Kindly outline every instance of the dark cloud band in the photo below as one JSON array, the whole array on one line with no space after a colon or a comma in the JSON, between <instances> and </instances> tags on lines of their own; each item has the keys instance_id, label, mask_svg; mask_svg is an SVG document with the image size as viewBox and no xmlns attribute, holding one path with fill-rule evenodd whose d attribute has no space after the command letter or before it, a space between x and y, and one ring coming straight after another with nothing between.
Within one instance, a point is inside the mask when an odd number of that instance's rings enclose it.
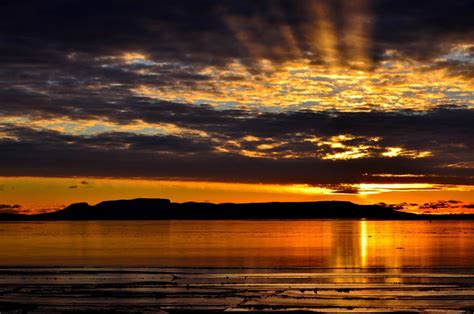
<instances>
[{"instance_id":1,"label":"dark cloud band","mask_svg":"<svg viewBox=\"0 0 474 314\"><path fill-rule=\"evenodd\" d=\"M192 107L188 111L199 110L199 114L188 115L182 104L163 104L168 110L157 110L158 116L148 115L148 120L155 122L169 122L198 131L204 132L208 135L151 135L117 132L94 135L74 135L57 132L5 125L1 128L4 136L0 143L0 175L75 176L79 175L98 176L174 178L242 182L291 183L325 184L338 183L412 181L457 184L473 184L472 152L474 144L472 139L474 112L468 109L440 109L418 114L408 112L386 113L380 112L358 113L333 113L295 112L267 114L244 112L223 112L207 107ZM371 154L356 159L344 160L327 160L323 157L372 144ZM427 150L432 155L419 159L409 155L389 157L382 155L387 147L400 147L408 151ZM371 174L408 174L421 175L413 178L370 176ZM234 147L224 144L237 142L240 146L226 150L218 149ZM261 156L246 155L242 152L261 152ZM279 158L285 154L292 157ZM373 144L374 136L379 139ZM332 144L336 139L338 144Z\"/></svg>"}]
</instances>

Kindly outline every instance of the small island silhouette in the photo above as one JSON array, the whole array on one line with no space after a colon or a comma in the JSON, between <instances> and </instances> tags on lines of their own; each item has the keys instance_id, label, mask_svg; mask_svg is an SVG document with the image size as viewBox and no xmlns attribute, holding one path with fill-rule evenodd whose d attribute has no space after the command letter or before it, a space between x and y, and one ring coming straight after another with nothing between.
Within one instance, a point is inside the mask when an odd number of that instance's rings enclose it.
<instances>
[{"instance_id":1,"label":"small island silhouette","mask_svg":"<svg viewBox=\"0 0 474 314\"><path fill-rule=\"evenodd\" d=\"M361 205L343 201L291 202L245 203L223 203L219 204L195 202L175 203L167 199L152 199L140 198L138 199L105 201L92 206L86 203L78 203L72 204L61 210L53 212L33 215L17 214L0 214L1 221L82 220L226 220L265 219L376 219L411 220L468 219L474 219L474 215L464 214L436 215L405 213L390 206L378 205Z\"/></svg>"}]
</instances>

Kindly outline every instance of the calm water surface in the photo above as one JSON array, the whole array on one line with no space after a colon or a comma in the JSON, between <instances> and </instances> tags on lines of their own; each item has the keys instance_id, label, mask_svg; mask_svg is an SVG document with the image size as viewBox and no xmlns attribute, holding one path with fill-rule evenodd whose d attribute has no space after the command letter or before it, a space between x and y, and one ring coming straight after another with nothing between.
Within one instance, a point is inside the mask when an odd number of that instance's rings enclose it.
<instances>
[{"instance_id":1,"label":"calm water surface","mask_svg":"<svg viewBox=\"0 0 474 314\"><path fill-rule=\"evenodd\" d=\"M156 221L16 222L0 223L0 266L65 266L178 267L322 267L334 268L385 267L391 268L406 267L461 267L470 268L474 263L474 221L391 221L335 220L289 221Z\"/></svg>"}]
</instances>

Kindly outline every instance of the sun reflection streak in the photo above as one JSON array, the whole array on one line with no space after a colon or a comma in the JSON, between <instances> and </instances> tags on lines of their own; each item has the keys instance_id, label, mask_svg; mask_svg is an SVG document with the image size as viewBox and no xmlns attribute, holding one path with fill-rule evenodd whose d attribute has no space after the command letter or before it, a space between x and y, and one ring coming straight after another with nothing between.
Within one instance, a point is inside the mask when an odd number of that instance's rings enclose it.
<instances>
[{"instance_id":1,"label":"sun reflection streak","mask_svg":"<svg viewBox=\"0 0 474 314\"><path fill-rule=\"evenodd\" d=\"M368 240L367 227L367 223L365 220L361 220L359 224L360 234L360 266L362 267L366 267L367 263L367 256Z\"/></svg>"}]
</instances>

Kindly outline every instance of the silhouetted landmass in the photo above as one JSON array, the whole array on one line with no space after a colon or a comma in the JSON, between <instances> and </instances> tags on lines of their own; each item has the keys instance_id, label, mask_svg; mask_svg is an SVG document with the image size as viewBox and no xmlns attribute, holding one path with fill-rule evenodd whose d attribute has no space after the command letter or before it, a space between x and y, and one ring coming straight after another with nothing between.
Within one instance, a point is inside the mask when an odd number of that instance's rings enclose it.
<instances>
[{"instance_id":1,"label":"silhouetted landmass","mask_svg":"<svg viewBox=\"0 0 474 314\"><path fill-rule=\"evenodd\" d=\"M397 211L389 206L375 205L360 205L349 202L335 201L305 202L281 202L237 204L231 203L218 204L189 202L185 203L173 203L167 199L134 199L132 200L125 200L105 201L93 206L86 203L76 203L56 212L33 215L9 214L0 214L0 220L6 221L41 220L170 220L218 220L241 219L313 219L338 218L398 219L474 219L474 215L421 215Z\"/></svg>"}]
</instances>

